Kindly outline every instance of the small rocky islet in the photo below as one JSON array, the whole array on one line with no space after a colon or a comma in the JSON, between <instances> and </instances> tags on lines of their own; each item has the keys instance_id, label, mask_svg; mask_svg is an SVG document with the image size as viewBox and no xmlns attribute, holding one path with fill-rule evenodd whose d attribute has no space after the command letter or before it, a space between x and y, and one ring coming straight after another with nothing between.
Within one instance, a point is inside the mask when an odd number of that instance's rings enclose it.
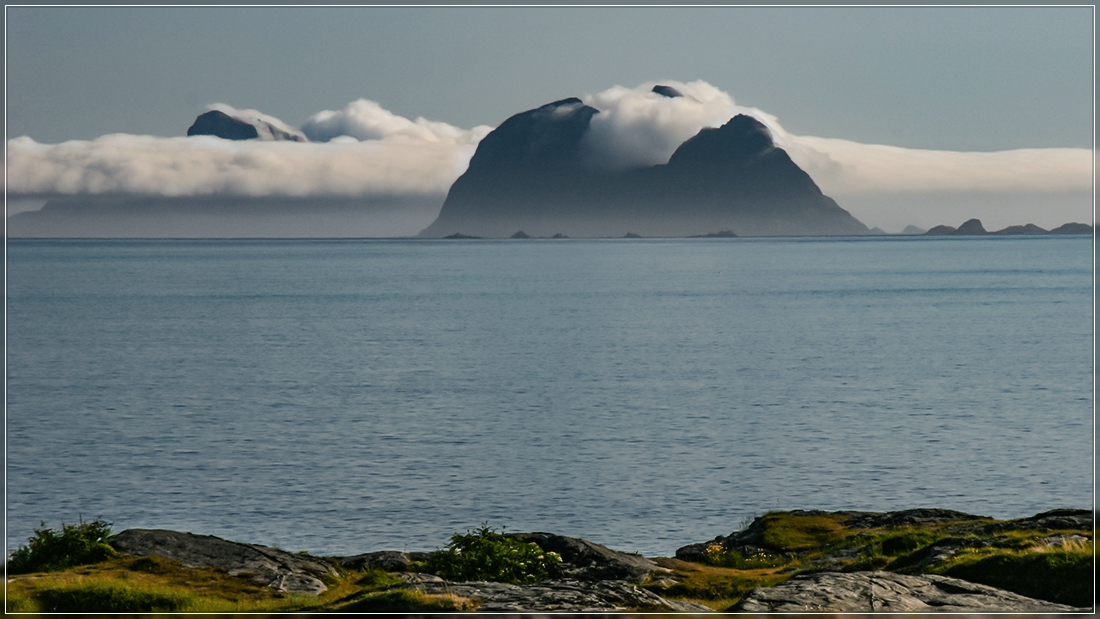
<instances>
[{"instance_id":1,"label":"small rocky islet","mask_svg":"<svg viewBox=\"0 0 1100 619\"><path fill-rule=\"evenodd\" d=\"M617 551L592 541L547 533L496 533L483 526L481 535L531 548L560 562L550 578L515 583L445 578L431 571L433 553L384 550L343 557L319 557L204 535L152 529L128 529L108 538L117 555L106 564L115 570L173 574L184 583L192 569L196 582L217 578L242 582L275 598L273 610L433 612L442 611L517 612L898 612L1091 612L1093 608L1093 512L1063 508L1015 520L998 520L945 509L913 509L890 512L796 510L764 514L739 531L677 549L675 557L653 558ZM9 590L33 610L76 610L49 603L49 596L35 592L49 589L50 578L105 578L94 565L69 570L9 576ZM142 610L192 610L185 605L158 609L155 604ZM85 611L118 610L86 606Z\"/></svg>"}]
</instances>

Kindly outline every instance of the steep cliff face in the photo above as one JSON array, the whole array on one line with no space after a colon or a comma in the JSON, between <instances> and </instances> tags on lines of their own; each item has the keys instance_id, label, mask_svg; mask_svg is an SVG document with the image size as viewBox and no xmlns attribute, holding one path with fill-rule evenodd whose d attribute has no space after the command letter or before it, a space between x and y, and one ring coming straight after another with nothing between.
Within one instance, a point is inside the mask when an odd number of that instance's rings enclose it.
<instances>
[{"instance_id":1,"label":"steep cliff face","mask_svg":"<svg viewBox=\"0 0 1100 619\"><path fill-rule=\"evenodd\" d=\"M738 115L720 128L705 129L679 146L667 164L623 171L609 171L588 165L583 141L591 120L599 111L574 98L558 101L511 117L481 142L466 173L454 183L438 219L420 235L437 238L457 233L486 237L508 237L520 229L533 236L622 236L630 231L647 236L688 236L731 230L739 235L810 235L865 234L868 229L826 196L781 148L776 148L766 127L750 116ZM672 89L663 96L681 96Z\"/></svg>"}]
</instances>

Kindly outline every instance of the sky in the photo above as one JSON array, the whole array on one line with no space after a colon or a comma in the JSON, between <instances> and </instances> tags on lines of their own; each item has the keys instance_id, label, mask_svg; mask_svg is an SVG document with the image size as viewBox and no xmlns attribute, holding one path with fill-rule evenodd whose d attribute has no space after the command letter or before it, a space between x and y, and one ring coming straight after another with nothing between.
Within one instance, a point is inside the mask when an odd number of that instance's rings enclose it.
<instances>
[{"instance_id":1,"label":"sky","mask_svg":"<svg viewBox=\"0 0 1100 619\"><path fill-rule=\"evenodd\" d=\"M987 227L1024 223L1033 205L1044 204L1032 219L1049 227L1062 219L1091 220L1091 149L1093 141L1093 7L567 7L458 7L7 7L7 130L9 171L35 169L9 181L9 192L42 195L71 191L149 191L156 193L219 191L249 195L335 193L346 196L404 191L421 180L419 192L440 193L461 172L479 137L515 113L570 96L607 102L619 88L632 91L653 83L701 84L724 96L718 110L751 111L768 120L778 140L827 192L867 224L896 232L908 222L928 227L955 215L986 214ZM209 188L180 189L180 182L127 168L125 179L86 180L117 163L121 151L166 157L179 168L175 152L207 165L227 152L153 138L179 138L198 115L214 104L271 115L294 128L313 127L342 113L343 126L307 151L317 170L349 168L330 188L320 176L281 189L249 175L266 160L301 169L268 142L249 152L250 166L236 177L212 179ZM361 180L350 178L356 166L372 168ZM76 140L65 152L46 147Z\"/></svg>"}]
</instances>

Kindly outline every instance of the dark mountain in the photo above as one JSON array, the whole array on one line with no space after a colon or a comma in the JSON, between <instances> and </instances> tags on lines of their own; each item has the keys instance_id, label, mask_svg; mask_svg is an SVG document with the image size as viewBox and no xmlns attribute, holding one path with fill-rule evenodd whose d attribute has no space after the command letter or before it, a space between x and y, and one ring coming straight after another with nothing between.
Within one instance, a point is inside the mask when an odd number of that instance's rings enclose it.
<instances>
[{"instance_id":1,"label":"dark mountain","mask_svg":"<svg viewBox=\"0 0 1100 619\"><path fill-rule=\"evenodd\" d=\"M622 236L629 231L647 236L687 236L729 231L741 236L865 234L868 229L821 192L809 176L792 162L785 151L775 146L766 127L749 116L739 115L721 127L704 129L681 145L666 164L614 172L591 165L584 141L592 117L600 112L571 97L511 117L481 141L467 171L452 186L438 219L420 235L436 238L456 233L505 238L520 229L533 236ZM673 89L653 90L664 96L682 96Z\"/></svg>"},{"instance_id":2,"label":"dark mountain","mask_svg":"<svg viewBox=\"0 0 1100 619\"><path fill-rule=\"evenodd\" d=\"M652 92L670 98L683 97L682 93L676 89L672 87L664 85L656 85L652 88Z\"/></svg>"},{"instance_id":3,"label":"dark mountain","mask_svg":"<svg viewBox=\"0 0 1100 619\"><path fill-rule=\"evenodd\" d=\"M193 124L187 131L187 136L200 135L211 135L231 140L266 139L266 140L303 142L307 141L304 137L283 130L268 122L257 119L248 121L237 118L217 110L213 110L198 116Z\"/></svg>"}]
</instances>

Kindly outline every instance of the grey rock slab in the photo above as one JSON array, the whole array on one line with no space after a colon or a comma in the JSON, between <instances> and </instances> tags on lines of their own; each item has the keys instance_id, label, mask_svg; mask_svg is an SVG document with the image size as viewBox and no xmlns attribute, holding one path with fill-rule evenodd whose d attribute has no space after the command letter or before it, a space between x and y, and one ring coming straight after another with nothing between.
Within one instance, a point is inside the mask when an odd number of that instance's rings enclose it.
<instances>
[{"instance_id":1,"label":"grey rock slab","mask_svg":"<svg viewBox=\"0 0 1100 619\"><path fill-rule=\"evenodd\" d=\"M253 580L280 591L292 593L320 594L328 589L320 578L337 575L336 569L330 564L314 557L290 553L266 546L234 542L213 536L199 535L166 530L128 529L112 537L109 542L116 550L137 556L155 555L174 560L188 567L210 566L225 569L231 575L250 574Z\"/></svg>"},{"instance_id":2,"label":"grey rock slab","mask_svg":"<svg viewBox=\"0 0 1100 619\"><path fill-rule=\"evenodd\" d=\"M616 551L602 545L580 538L574 538L543 532L505 534L509 537L525 542L533 542L545 551L554 552L561 556L567 574L570 578L598 580L626 580L639 582L651 573L669 571L641 555Z\"/></svg>"},{"instance_id":3,"label":"grey rock slab","mask_svg":"<svg viewBox=\"0 0 1100 619\"><path fill-rule=\"evenodd\" d=\"M568 580L556 580L520 585L491 582L449 582L434 576L418 574L402 575L406 582L399 588L414 589L429 594L450 594L479 601L479 612L617 612L640 609L650 611L681 612L712 612L709 608L696 604L665 599L632 583L622 580L594 581Z\"/></svg>"},{"instance_id":4,"label":"grey rock slab","mask_svg":"<svg viewBox=\"0 0 1100 619\"><path fill-rule=\"evenodd\" d=\"M1086 610L1026 597L996 588L938 575L905 575L879 571L846 573L828 572L797 576L774 587L755 589L730 610L737 612L960 612L1079 612Z\"/></svg>"}]
</instances>

